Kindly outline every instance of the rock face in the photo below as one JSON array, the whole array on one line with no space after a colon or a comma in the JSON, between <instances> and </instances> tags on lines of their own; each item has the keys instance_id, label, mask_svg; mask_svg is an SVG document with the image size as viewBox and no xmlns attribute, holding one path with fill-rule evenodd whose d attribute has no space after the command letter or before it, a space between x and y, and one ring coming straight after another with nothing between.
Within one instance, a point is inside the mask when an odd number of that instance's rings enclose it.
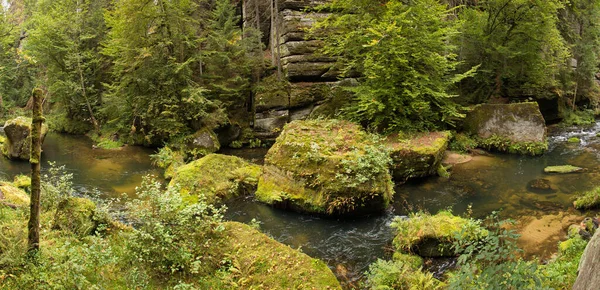
<instances>
[{"instance_id":1,"label":"rock face","mask_svg":"<svg viewBox=\"0 0 600 290\"><path fill-rule=\"evenodd\" d=\"M537 103L529 103L499 104L484 104L475 106L471 112L469 112L465 120L464 130L480 138L483 145L492 149L508 152L538 154L542 153L547 149L546 136L546 128L544 119L540 111Z\"/></svg>"},{"instance_id":2,"label":"rock face","mask_svg":"<svg viewBox=\"0 0 600 290\"><path fill-rule=\"evenodd\" d=\"M227 237L223 252L232 253L233 258L245 269L241 275L244 282L241 288L254 289L341 289L340 284L333 273L324 262L314 259L303 253L278 242L248 225L235 222L226 222L224 233Z\"/></svg>"},{"instance_id":3,"label":"rock face","mask_svg":"<svg viewBox=\"0 0 600 290\"><path fill-rule=\"evenodd\" d=\"M4 131L6 135L6 140L3 145L2 152L5 156L11 159L16 159L29 160L30 153L31 139L30 135L31 129L31 119L24 117L18 117L14 119L6 121L4 127ZM48 127L45 123L42 127L42 143L48 130Z\"/></svg>"},{"instance_id":4,"label":"rock face","mask_svg":"<svg viewBox=\"0 0 600 290\"><path fill-rule=\"evenodd\" d=\"M581 258L578 270L578 276L573 286L573 290L577 290L600 289L600 272L600 231L596 231L596 232L588 244Z\"/></svg>"},{"instance_id":5,"label":"rock face","mask_svg":"<svg viewBox=\"0 0 600 290\"><path fill-rule=\"evenodd\" d=\"M392 159L392 164L391 168L394 179L404 181L410 178L423 177L437 174L447 148L451 134L448 132L433 132L429 133L423 133L405 137L400 137L396 134L386 137L386 144L390 151L390 155Z\"/></svg>"},{"instance_id":6,"label":"rock face","mask_svg":"<svg viewBox=\"0 0 600 290\"><path fill-rule=\"evenodd\" d=\"M208 202L213 202L243 194L251 193L255 191L261 170L259 166L251 164L238 157L218 154L211 154L182 166L176 169L172 179L168 187L179 186L180 192L192 201L197 201L199 195L201 194L205 196Z\"/></svg>"},{"instance_id":7,"label":"rock face","mask_svg":"<svg viewBox=\"0 0 600 290\"><path fill-rule=\"evenodd\" d=\"M212 130L208 129L200 129L196 133L192 135L192 139L188 142L187 147L190 150L195 150L204 155L218 151L220 148L220 144L217 136Z\"/></svg>"},{"instance_id":8,"label":"rock face","mask_svg":"<svg viewBox=\"0 0 600 290\"><path fill-rule=\"evenodd\" d=\"M295 121L287 125L265 158L265 166L259 181L256 197L259 201L276 206L304 212L334 215L381 211L387 207L393 195L393 189L388 167L389 157L384 147L371 135L365 132L357 125L346 121L330 120L310 120L308 121Z\"/></svg>"}]
</instances>

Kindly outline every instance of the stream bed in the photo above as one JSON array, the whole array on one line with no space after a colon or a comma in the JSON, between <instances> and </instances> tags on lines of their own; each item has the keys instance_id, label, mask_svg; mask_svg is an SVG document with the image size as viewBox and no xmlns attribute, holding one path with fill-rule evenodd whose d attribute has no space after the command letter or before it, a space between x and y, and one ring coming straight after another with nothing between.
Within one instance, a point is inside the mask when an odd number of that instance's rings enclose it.
<instances>
[{"instance_id":1,"label":"stream bed","mask_svg":"<svg viewBox=\"0 0 600 290\"><path fill-rule=\"evenodd\" d=\"M388 258L393 234L389 226L394 217L418 210L422 210L434 213L442 209L450 209L456 214L463 214L470 211L474 217L485 217L493 211L501 211L501 217L515 219L518 223L517 228L523 236L520 243L528 257L548 258L555 250L558 240L563 239L569 224L579 222L586 214L573 209L571 203L577 192L588 190L600 184L600 124L588 128L550 129L549 139L550 149L545 155L536 157L495 154L474 157L472 161L453 166L450 178L431 177L396 186L396 192L393 204L384 214L355 218L333 219L300 214L275 209L254 201L249 197L243 197L227 202L228 209L226 219L249 223L254 219L259 221L261 230L281 242L327 262L339 278L350 283L357 280L377 258ZM161 175L161 171L153 167L149 155L154 152L147 148L127 146L117 150L92 149L92 141L83 136L73 136L49 133L43 145L42 171L49 169L48 160L64 167L74 175L74 185L81 192L97 189L107 198L120 196L123 192L132 197L143 176L148 174ZM29 163L0 159L0 178L9 179L18 174L29 174ZM569 164L585 168L586 172L561 175L550 175L543 172L544 166ZM236 155L260 164L267 149L249 149L235 150L229 149L220 153ZM546 179L553 189L545 192L535 192L528 188L528 183L536 179ZM570 143L566 140L571 137L580 137L581 143ZM442 267L452 262L442 261Z\"/></svg>"}]
</instances>

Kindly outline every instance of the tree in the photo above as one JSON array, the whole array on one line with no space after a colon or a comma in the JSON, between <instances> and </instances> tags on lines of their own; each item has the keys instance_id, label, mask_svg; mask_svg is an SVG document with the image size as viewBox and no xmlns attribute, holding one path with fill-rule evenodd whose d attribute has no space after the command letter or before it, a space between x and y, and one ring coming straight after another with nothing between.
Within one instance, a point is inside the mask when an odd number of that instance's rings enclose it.
<instances>
[{"instance_id":1,"label":"tree","mask_svg":"<svg viewBox=\"0 0 600 290\"><path fill-rule=\"evenodd\" d=\"M337 12L317 25L314 32L324 31L325 53L337 57L344 75L361 74L358 86L347 88L354 96L343 110L342 115L379 131L426 130L453 124L455 120L461 117L460 107L453 102L450 90L455 83L467 75L458 75L453 72L458 64L455 52L456 47L449 42L457 33L458 23L449 19L451 11L437 0L386 1L348 0L334 0L327 8Z\"/></svg>"},{"instance_id":2,"label":"tree","mask_svg":"<svg viewBox=\"0 0 600 290\"><path fill-rule=\"evenodd\" d=\"M97 1L87 0L40 0L29 22L29 37L26 47L27 51L43 69L45 77L40 80L46 85L50 96L64 108L68 119L83 122L89 122L98 133L100 124L96 117L98 108L101 104L102 83L105 76L105 62L100 53L100 43L104 37L106 28L103 17L103 10L110 2L106 0Z\"/></svg>"},{"instance_id":3,"label":"tree","mask_svg":"<svg viewBox=\"0 0 600 290\"><path fill-rule=\"evenodd\" d=\"M41 188L40 169L42 134L42 124L45 120L42 113L43 92L39 89L35 89L33 92L33 115L31 127L31 151L30 155L31 173L31 186L30 209L30 216L28 224L28 248L30 253L36 252L39 248L39 242L40 236L39 232L40 222L40 202Z\"/></svg>"},{"instance_id":4,"label":"tree","mask_svg":"<svg viewBox=\"0 0 600 290\"><path fill-rule=\"evenodd\" d=\"M464 63L463 70L467 70L476 65L480 65L476 76L462 81L460 87L461 94L467 96L474 103L485 102L491 97L515 97L532 96L536 97L553 94L560 88L560 72L565 69L566 61L569 55L567 47L557 27L557 15L563 1L557 0L486 0L478 2L476 6L470 6L462 10L458 17L463 21L461 42L460 58Z\"/></svg>"}]
</instances>

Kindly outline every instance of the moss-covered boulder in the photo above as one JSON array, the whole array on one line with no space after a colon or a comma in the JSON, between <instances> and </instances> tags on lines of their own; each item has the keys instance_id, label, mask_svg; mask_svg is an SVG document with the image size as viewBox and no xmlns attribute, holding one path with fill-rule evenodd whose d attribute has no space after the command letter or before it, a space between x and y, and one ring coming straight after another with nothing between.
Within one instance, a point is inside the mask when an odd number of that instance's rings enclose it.
<instances>
[{"instance_id":1,"label":"moss-covered boulder","mask_svg":"<svg viewBox=\"0 0 600 290\"><path fill-rule=\"evenodd\" d=\"M0 207L4 205L12 207L27 207L30 203L30 199L26 192L10 183L6 182L0 182Z\"/></svg>"},{"instance_id":2,"label":"moss-covered boulder","mask_svg":"<svg viewBox=\"0 0 600 290\"><path fill-rule=\"evenodd\" d=\"M233 268L244 269L238 274L231 274L237 288L244 289L342 289L335 276L325 263L317 259L312 258L305 254L280 243L255 229L247 225L235 222L225 222L225 244L222 252L229 253Z\"/></svg>"},{"instance_id":3,"label":"moss-covered boulder","mask_svg":"<svg viewBox=\"0 0 600 290\"><path fill-rule=\"evenodd\" d=\"M2 152L5 156L11 159L16 159L29 160L30 153L31 139L30 135L31 129L31 118L22 117L18 117L7 121L4 126L4 131L6 136L6 140L3 145ZM42 143L48 130L48 126L43 123L42 130Z\"/></svg>"},{"instance_id":4,"label":"moss-covered boulder","mask_svg":"<svg viewBox=\"0 0 600 290\"><path fill-rule=\"evenodd\" d=\"M455 256L455 252L452 249L452 245L455 240L455 235L462 232L463 234L462 238L465 239L477 240L487 235L487 231L472 220L456 216L447 211L442 211L434 215L420 212L412 215L407 218L398 218L394 220L391 227L395 228L397 233L393 242L396 251L403 253L414 253L424 257L434 257Z\"/></svg>"},{"instance_id":5,"label":"moss-covered boulder","mask_svg":"<svg viewBox=\"0 0 600 290\"><path fill-rule=\"evenodd\" d=\"M503 104L484 104L475 106L467 115L464 124L465 131L479 137L479 145L488 149L492 149L504 152L535 155L541 154L547 150L546 130L545 121L540 111L537 103L533 102L525 103Z\"/></svg>"},{"instance_id":6,"label":"moss-covered boulder","mask_svg":"<svg viewBox=\"0 0 600 290\"><path fill-rule=\"evenodd\" d=\"M96 232L100 225L108 225L109 223L108 219L97 213L97 208L94 202L85 198L69 197L58 204L52 227L53 229L58 230L68 231L79 236L84 236L92 234Z\"/></svg>"},{"instance_id":7,"label":"moss-covered boulder","mask_svg":"<svg viewBox=\"0 0 600 290\"><path fill-rule=\"evenodd\" d=\"M205 196L208 202L214 202L244 194L251 193L255 190L261 170L260 166L251 164L239 157L216 154L210 154L204 157L177 168L168 187L179 186L180 192L192 201L196 201L200 194Z\"/></svg>"},{"instance_id":8,"label":"moss-covered boulder","mask_svg":"<svg viewBox=\"0 0 600 290\"><path fill-rule=\"evenodd\" d=\"M386 144L389 148L392 161L391 171L394 179L404 181L410 178L423 177L437 174L440 167L451 136L450 132L431 132L427 133L423 133L406 136L401 136L394 134L386 138Z\"/></svg>"},{"instance_id":9,"label":"moss-covered boulder","mask_svg":"<svg viewBox=\"0 0 600 290\"><path fill-rule=\"evenodd\" d=\"M272 75L261 80L255 89L254 100L255 111L258 112L275 109L288 109L290 102L290 83L286 80L278 80L277 75Z\"/></svg>"},{"instance_id":10,"label":"moss-covered boulder","mask_svg":"<svg viewBox=\"0 0 600 290\"><path fill-rule=\"evenodd\" d=\"M381 211L387 207L393 196L393 189L388 167L390 161L388 153L384 146L379 143L376 137L363 131L359 126L351 122L335 120L311 120L307 121L295 121L287 125L265 157L265 167L259 181L256 197L259 201L272 205L304 212L336 215L343 214Z\"/></svg>"},{"instance_id":11,"label":"moss-covered boulder","mask_svg":"<svg viewBox=\"0 0 600 290\"><path fill-rule=\"evenodd\" d=\"M27 190L28 189L31 187L31 179L29 176L25 175L16 175L13 180L13 185L14 185L19 188Z\"/></svg>"}]
</instances>

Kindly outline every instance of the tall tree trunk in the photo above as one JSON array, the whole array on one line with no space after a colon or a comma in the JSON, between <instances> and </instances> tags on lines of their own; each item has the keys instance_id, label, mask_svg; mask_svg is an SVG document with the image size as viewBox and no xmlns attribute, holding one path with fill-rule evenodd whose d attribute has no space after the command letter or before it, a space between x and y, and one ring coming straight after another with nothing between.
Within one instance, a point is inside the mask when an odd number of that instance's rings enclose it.
<instances>
[{"instance_id":1,"label":"tall tree trunk","mask_svg":"<svg viewBox=\"0 0 600 290\"><path fill-rule=\"evenodd\" d=\"M42 124L45 120L42 113L42 104L43 98L41 89L36 88L33 92L33 115L31 129L31 150L30 154L31 174L31 187L30 210L30 216L28 224L28 251L31 253L39 250L39 242L40 236L39 232L40 222L40 197L41 189L40 168Z\"/></svg>"}]
</instances>

